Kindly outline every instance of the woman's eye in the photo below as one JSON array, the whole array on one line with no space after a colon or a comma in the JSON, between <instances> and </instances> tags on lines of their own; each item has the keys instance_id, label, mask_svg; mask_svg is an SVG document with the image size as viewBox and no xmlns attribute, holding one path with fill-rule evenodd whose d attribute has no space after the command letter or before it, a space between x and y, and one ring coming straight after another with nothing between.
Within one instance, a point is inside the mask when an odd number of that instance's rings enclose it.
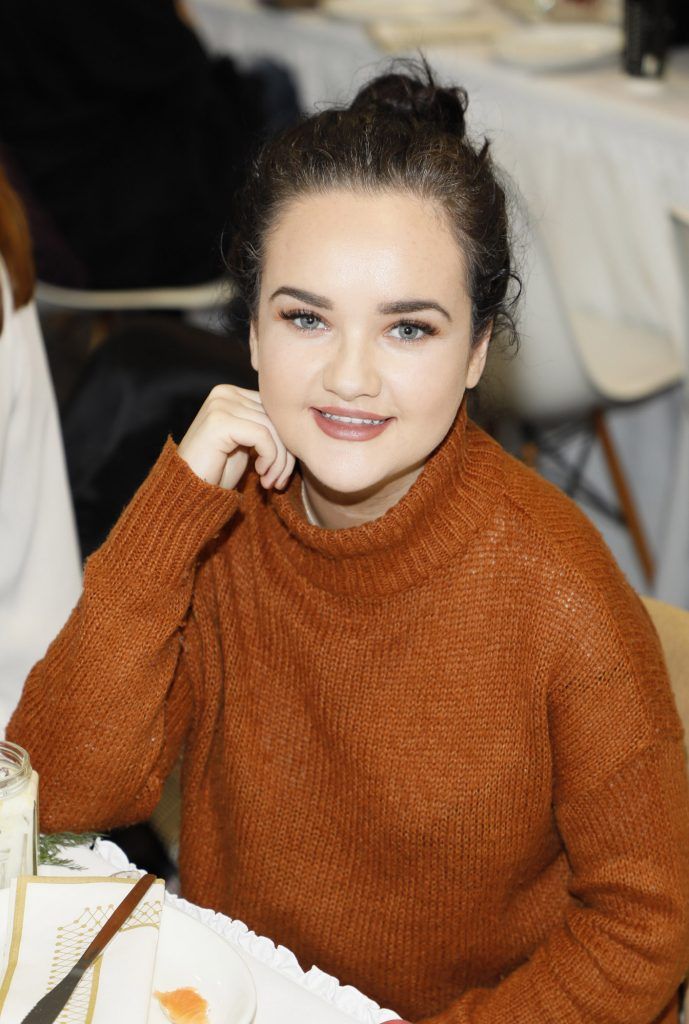
<instances>
[{"instance_id":1,"label":"woman's eye","mask_svg":"<svg viewBox=\"0 0 689 1024\"><path fill-rule=\"evenodd\" d=\"M288 319L299 329L306 332L317 330L325 326L324 322L314 313L306 312L293 312L295 313L281 314L284 319Z\"/></svg>"},{"instance_id":2,"label":"woman's eye","mask_svg":"<svg viewBox=\"0 0 689 1024\"><path fill-rule=\"evenodd\" d=\"M420 340L424 337L435 332L427 325L422 325L406 322L394 326L389 333L403 341L408 342L412 342Z\"/></svg>"},{"instance_id":3,"label":"woman's eye","mask_svg":"<svg viewBox=\"0 0 689 1024\"><path fill-rule=\"evenodd\" d=\"M311 330L323 325L323 323L319 318L312 314L308 314L297 318L295 322L303 329Z\"/></svg>"}]
</instances>

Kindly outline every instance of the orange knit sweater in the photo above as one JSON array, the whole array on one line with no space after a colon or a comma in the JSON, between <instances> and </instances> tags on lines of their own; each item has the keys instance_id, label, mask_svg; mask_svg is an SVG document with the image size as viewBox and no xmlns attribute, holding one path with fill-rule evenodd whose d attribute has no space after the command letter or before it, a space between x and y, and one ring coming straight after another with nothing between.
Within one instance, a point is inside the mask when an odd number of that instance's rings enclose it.
<instances>
[{"instance_id":1,"label":"orange knit sweater","mask_svg":"<svg viewBox=\"0 0 689 1024\"><path fill-rule=\"evenodd\" d=\"M41 776L42 823L45 830L107 828L147 817L159 798L163 780L184 746L181 873L184 896L233 916L295 951L304 967L315 964L410 1019L445 1024L642 1024L677 1020L674 993L689 962L689 806L682 734L655 634L641 604L620 574L596 531L564 496L504 453L461 412L454 427L403 500L380 519L352 529L325 532L305 522L297 479L285 495L264 495L251 474L241 495L202 483L169 445L109 538L87 565L83 597L67 625L29 679L8 736L28 748Z\"/></svg>"}]
</instances>

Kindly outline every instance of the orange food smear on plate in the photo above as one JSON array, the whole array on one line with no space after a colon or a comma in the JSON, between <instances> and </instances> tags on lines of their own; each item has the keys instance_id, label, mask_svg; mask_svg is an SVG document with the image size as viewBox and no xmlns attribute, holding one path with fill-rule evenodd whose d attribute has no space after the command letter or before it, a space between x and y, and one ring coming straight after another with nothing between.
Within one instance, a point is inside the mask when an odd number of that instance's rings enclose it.
<instances>
[{"instance_id":1,"label":"orange food smear on plate","mask_svg":"<svg viewBox=\"0 0 689 1024\"><path fill-rule=\"evenodd\" d=\"M153 992L166 1015L173 1024L211 1024L207 1013L208 1003L194 988L181 988L167 992Z\"/></svg>"}]
</instances>

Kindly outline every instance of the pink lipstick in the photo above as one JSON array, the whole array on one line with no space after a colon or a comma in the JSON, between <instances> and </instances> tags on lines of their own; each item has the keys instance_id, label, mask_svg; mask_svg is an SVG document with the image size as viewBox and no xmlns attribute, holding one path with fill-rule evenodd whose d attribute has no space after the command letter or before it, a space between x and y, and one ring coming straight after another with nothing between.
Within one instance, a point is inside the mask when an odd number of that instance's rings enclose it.
<instances>
[{"instance_id":1,"label":"pink lipstick","mask_svg":"<svg viewBox=\"0 0 689 1024\"><path fill-rule=\"evenodd\" d=\"M369 411L331 407L313 407L311 411L318 426L327 435L335 439L353 441L365 441L375 438L384 431L393 418L381 416Z\"/></svg>"}]
</instances>

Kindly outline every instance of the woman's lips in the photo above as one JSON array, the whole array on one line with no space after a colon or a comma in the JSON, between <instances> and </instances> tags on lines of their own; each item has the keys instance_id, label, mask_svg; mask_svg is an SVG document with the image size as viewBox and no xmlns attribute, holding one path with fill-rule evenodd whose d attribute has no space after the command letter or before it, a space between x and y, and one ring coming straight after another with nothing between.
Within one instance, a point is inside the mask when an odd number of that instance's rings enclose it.
<instances>
[{"instance_id":1,"label":"woman's lips","mask_svg":"<svg viewBox=\"0 0 689 1024\"><path fill-rule=\"evenodd\" d=\"M373 413L360 410L348 410L326 407L322 408L312 408L312 413L319 428L327 435L335 439L353 441L366 441L376 437L384 431L391 421L391 417L380 417Z\"/></svg>"}]
</instances>

